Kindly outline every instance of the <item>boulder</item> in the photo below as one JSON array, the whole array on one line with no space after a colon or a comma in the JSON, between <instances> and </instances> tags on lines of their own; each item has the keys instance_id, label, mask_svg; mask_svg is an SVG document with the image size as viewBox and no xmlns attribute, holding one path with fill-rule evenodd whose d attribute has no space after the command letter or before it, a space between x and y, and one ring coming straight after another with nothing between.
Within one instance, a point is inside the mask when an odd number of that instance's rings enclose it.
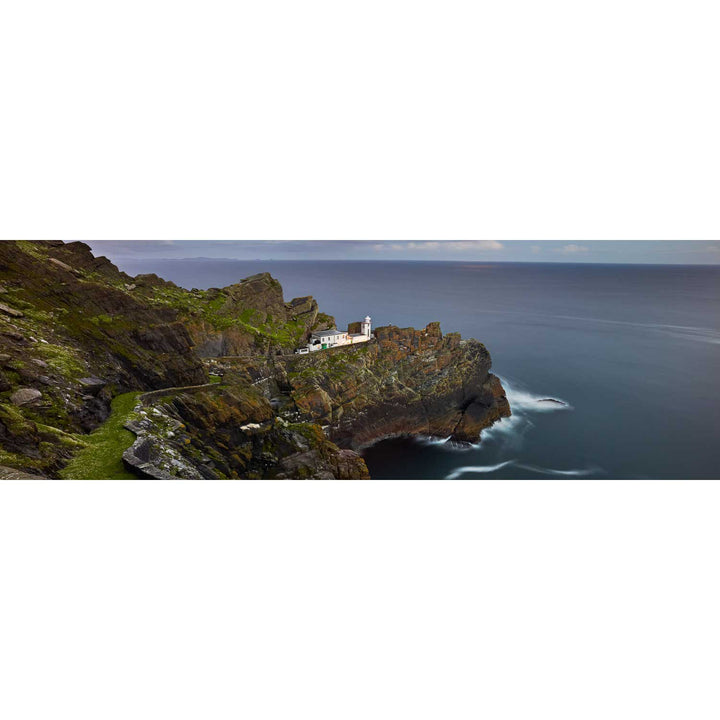
<instances>
[{"instance_id":1,"label":"boulder","mask_svg":"<svg viewBox=\"0 0 720 720\"><path fill-rule=\"evenodd\" d=\"M10 396L10 400L14 405L21 406L33 404L39 402L42 397L42 393L34 388L20 388Z\"/></svg>"},{"instance_id":2,"label":"boulder","mask_svg":"<svg viewBox=\"0 0 720 720\"><path fill-rule=\"evenodd\" d=\"M0 480L25 480L46 479L44 477L26 472L26 471L6 466L0 465Z\"/></svg>"},{"instance_id":3,"label":"boulder","mask_svg":"<svg viewBox=\"0 0 720 720\"><path fill-rule=\"evenodd\" d=\"M20 311L10 307L0 302L0 312L15 318L20 318L24 317L24 313Z\"/></svg>"},{"instance_id":4,"label":"boulder","mask_svg":"<svg viewBox=\"0 0 720 720\"><path fill-rule=\"evenodd\" d=\"M1 335L9 339L19 343L27 343L25 336L18 332L10 330L5 330L0 332L0 336Z\"/></svg>"},{"instance_id":5,"label":"boulder","mask_svg":"<svg viewBox=\"0 0 720 720\"><path fill-rule=\"evenodd\" d=\"M68 265L62 261L55 258L49 258L48 261L58 268L63 270L67 272L74 272L73 268Z\"/></svg>"},{"instance_id":6,"label":"boulder","mask_svg":"<svg viewBox=\"0 0 720 720\"><path fill-rule=\"evenodd\" d=\"M316 312L314 313L317 314L318 308L317 303L312 296L303 296L305 297L293 298L286 306L288 311L293 318L308 313Z\"/></svg>"},{"instance_id":7,"label":"boulder","mask_svg":"<svg viewBox=\"0 0 720 720\"><path fill-rule=\"evenodd\" d=\"M79 379L78 382L82 385L84 390L89 394L94 395L100 392L108 382L104 380L96 377L85 377Z\"/></svg>"}]
</instances>

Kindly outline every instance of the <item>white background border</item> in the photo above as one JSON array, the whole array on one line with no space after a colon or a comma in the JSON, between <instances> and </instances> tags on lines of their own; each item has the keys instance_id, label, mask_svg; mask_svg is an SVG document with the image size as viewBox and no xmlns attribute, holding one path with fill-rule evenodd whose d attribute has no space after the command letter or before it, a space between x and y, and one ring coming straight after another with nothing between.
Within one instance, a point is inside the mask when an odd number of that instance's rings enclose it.
<instances>
[{"instance_id":1,"label":"white background border","mask_svg":"<svg viewBox=\"0 0 720 720\"><path fill-rule=\"evenodd\" d=\"M115 8L90 0L30 1L3 4L0 28L2 237L100 239L719 239L720 95L716 91L718 6L711 0L609 0L591 3L574 0L443 1L367 0L361 4L328 0L207 1L130 0Z\"/></svg>"},{"instance_id":2,"label":"white background border","mask_svg":"<svg viewBox=\"0 0 720 720\"><path fill-rule=\"evenodd\" d=\"M107 239L719 239L718 10L714 2L397 2L98 2L91 1L3 3L0 18L0 237ZM0 714L7 719L329 718L718 718L718 483L460 482L450 483L5 483L0 489Z\"/></svg>"}]
</instances>

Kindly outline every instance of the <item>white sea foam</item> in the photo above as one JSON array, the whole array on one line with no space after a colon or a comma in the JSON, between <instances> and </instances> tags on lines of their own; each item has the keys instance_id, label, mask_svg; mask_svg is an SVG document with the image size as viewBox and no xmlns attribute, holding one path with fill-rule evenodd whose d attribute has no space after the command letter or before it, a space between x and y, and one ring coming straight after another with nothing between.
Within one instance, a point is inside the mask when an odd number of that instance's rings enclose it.
<instances>
[{"instance_id":1,"label":"white sea foam","mask_svg":"<svg viewBox=\"0 0 720 720\"><path fill-rule=\"evenodd\" d=\"M445 479L449 479L450 480L459 478L463 474L471 472L480 473L485 473L494 471L511 464L515 461L513 460L509 460L495 465L479 466L465 466L457 468L447 475Z\"/></svg>"},{"instance_id":2,"label":"white sea foam","mask_svg":"<svg viewBox=\"0 0 720 720\"><path fill-rule=\"evenodd\" d=\"M530 464L518 463L517 467L542 474L549 475L570 476L575 477L586 476L602 472L602 468L595 466L580 469L560 470L556 469L544 468Z\"/></svg>"},{"instance_id":3,"label":"white sea foam","mask_svg":"<svg viewBox=\"0 0 720 720\"><path fill-rule=\"evenodd\" d=\"M510 417L501 419L488 428L482 431L481 440L470 447L475 450L485 449L489 441L498 444L501 452L512 454L519 452L524 442L525 435L534 427L534 423L524 414L514 414Z\"/></svg>"},{"instance_id":4,"label":"white sea foam","mask_svg":"<svg viewBox=\"0 0 720 720\"><path fill-rule=\"evenodd\" d=\"M483 449L488 441L500 443L501 450L514 454L520 451L524 441L524 437L530 429L534 428L534 423L530 418L531 414L573 410L572 406L566 401L546 395L542 395L531 392L515 381L508 380L505 376L500 378L511 408L512 413L510 417L500 419L489 428L482 431L480 442L472 445L472 449Z\"/></svg>"},{"instance_id":5,"label":"white sea foam","mask_svg":"<svg viewBox=\"0 0 720 720\"><path fill-rule=\"evenodd\" d=\"M441 446L446 444L450 441L452 436L448 436L444 438L437 437L433 436L417 436L417 441L423 445L434 446Z\"/></svg>"},{"instance_id":6,"label":"white sea foam","mask_svg":"<svg viewBox=\"0 0 720 720\"><path fill-rule=\"evenodd\" d=\"M515 381L511 381L504 377L498 376L506 392L506 396L510 404L511 410L514 415L517 411L521 414L525 412L549 412L561 410L571 410L572 406L566 401L546 394L542 395L533 393L519 386Z\"/></svg>"},{"instance_id":7,"label":"white sea foam","mask_svg":"<svg viewBox=\"0 0 720 720\"><path fill-rule=\"evenodd\" d=\"M671 330L665 330L666 334L683 339L686 339L711 344L720 344L720 333L711 329L701 328L683 328L685 329L675 331Z\"/></svg>"},{"instance_id":8,"label":"white sea foam","mask_svg":"<svg viewBox=\"0 0 720 720\"><path fill-rule=\"evenodd\" d=\"M534 465L524 463L520 463L513 459L493 465L477 466L464 466L457 468L447 475L445 479L451 480L456 479L467 473L486 473L498 470L509 465L513 465L520 469L529 470L536 473L545 475L565 477L581 477L595 474L602 472L602 468L595 466L586 468L562 470L557 469L545 468Z\"/></svg>"},{"instance_id":9,"label":"white sea foam","mask_svg":"<svg viewBox=\"0 0 720 720\"><path fill-rule=\"evenodd\" d=\"M414 438L416 442L422 445L433 447L439 450L454 452L466 452L477 447L471 443L456 441L450 436L443 438L432 436L425 436L421 435Z\"/></svg>"},{"instance_id":10,"label":"white sea foam","mask_svg":"<svg viewBox=\"0 0 720 720\"><path fill-rule=\"evenodd\" d=\"M526 416L534 412L542 413L563 410L571 410L572 406L565 401L552 398L547 395L539 395L520 388L517 383L509 381L505 378L500 378L513 413L510 417L500 419L489 428L482 431L482 441L474 444L454 441L451 436L441 438L436 436L416 436L416 441L423 445L454 452L463 452L480 449L487 440L502 438L504 447L511 449L520 445L523 437L535 424Z\"/></svg>"},{"instance_id":11,"label":"white sea foam","mask_svg":"<svg viewBox=\"0 0 720 720\"><path fill-rule=\"evenodd\" d=\"M530 418L531 414L573 410L572 406L564 400L546 394L542 395L529 391L518 382L500 377L513 414L508 418L503 418L482 432L481 442L468 446L472 450L483 450L489 441L499 444L499 453L506 455L516 455L520 453L526 433L535 425ZM559 476L580 476L593 473L593 469L554 470L521 464L513 459L491 465L460 466L448 474L445 479L456 479L467 473L489 473L511 465L538 473ZM452 449L452 443L445 440L435 442L446 449Z\"/></svg>"}]
</instances>

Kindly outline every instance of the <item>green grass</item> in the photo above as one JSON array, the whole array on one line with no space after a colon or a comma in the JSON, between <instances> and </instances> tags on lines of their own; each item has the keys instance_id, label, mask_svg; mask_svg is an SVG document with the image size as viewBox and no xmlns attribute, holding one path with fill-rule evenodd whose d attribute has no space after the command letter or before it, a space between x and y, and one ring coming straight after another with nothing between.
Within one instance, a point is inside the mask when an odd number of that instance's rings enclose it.
<instances>
[{"instance_id":1,"label":"green grass","mask_svg":"<svg viewBox=\"0 0 720 720\"><path fill-rule=\"evenodd\" d=\"M134 434L127 430L123 426L136 405L137 391L119 395L112 400L110 416L103 425L84 438L88 446L78 452L60 474L63 479L138 479L135 474L128 472L122 462L122 454L135 440Z\"/></svg>"},{"instance_id":2,"label":"green grass","mask_svg":"<svg viewBox=\"0 0 720 720\"><path fill-rule=\"evenodd\" d=\"M300 343L305 332L305 327L301 322L294 320L283 322L252 307L225 309L230 297L223 293L211 299L208 291L201 290L195 293L179 288L161 286L152 288L148 296L151 303L172 307L178 310L188 318L201 318L219 332L234 327L254 337L257 343L268 342L286 347L294 347ZM279 283L273 279L272 284L279 288Z\"/></svg>"},{"instance_id":3,"label":"green grass","mask_svg":"<svg viewBox=\"0 0 720 720\"><path fill-rule=\"evenodd\" d=\"M37 351L52 369L69 379L76 379L88 373L87 370L77 356L76 352L71 349L59 345L49 344L37 344Z\"/></svg>"},{"instance_id":4,"label":"green grass","mask_svg":"<svg viewBox=\"0 0 720 720\"><path fill-rule=\"evenodd\" d=\"M43 252L44 248L38 244L32 241L16 241L16 245L22 250L26 253L40 259L45 259L46 257L45 253Z\"/></svg>"}]
</instances>

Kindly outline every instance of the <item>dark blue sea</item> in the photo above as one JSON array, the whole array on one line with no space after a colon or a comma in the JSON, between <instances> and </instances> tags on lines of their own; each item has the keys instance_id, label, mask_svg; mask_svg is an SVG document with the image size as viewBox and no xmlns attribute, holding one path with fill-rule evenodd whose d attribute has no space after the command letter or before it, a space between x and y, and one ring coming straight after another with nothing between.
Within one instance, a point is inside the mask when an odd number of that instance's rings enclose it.
<instances>
[{"instance_id":1,"label":"dark blue sea","mask_svg":"<svg viewBox=\"0 0 720 720\"><path fill-rule=\"evenodd\" d=\"M373 478L592 478L715 478L720 476L720 266L700 266L434 262L153 260L119 263L128 273L154 272L187 288L223 287L256 272L269 271L282 282L286 299L311 294L318 299L321 309L335 316L340 327L371 314L374 326L389 324L419 327L438 319L444 332L456 331L486 343L493 360L493 369L507 388L513 415L484 432L477 446L456 446L443 438L397 439L380 442L364 453ZM554 397L566 406L542 401Z\"/></svg>"}]
</instances>

